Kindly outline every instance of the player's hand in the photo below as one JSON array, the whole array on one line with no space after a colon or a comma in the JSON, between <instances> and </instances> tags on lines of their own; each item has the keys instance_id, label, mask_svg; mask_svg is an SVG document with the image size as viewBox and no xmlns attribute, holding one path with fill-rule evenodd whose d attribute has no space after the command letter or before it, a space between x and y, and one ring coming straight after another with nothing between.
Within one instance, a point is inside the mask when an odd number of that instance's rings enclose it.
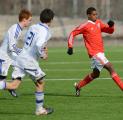
<instances>
[{"instance_id":1,"label":"player's hand","mask_svg":"<svg viewBox=\"0 0 123 120\"><path fill-rule=\"evenodd\" d=\"M67 54L68 53L70 55L74 54L73 53L73 48L68 48Z\"/></svg>"},{"instance_id":2,"label":"player's hand","mask_svg":"<svg viewBox=\"0 0 123 120\"><path fill-rule=\"evenodd\" d=\"M47 60L48 58L48 48L46 47L43 48L43 53L41 57L43 60Z\"/></svg>"},{"instance_id":3,"label":"player's hand","mask_svg":"<svg viewBox=\"0 0 123 120\"><path fill-rule=\"evenodd\" d=\"M44 59L42 60L47 60L48 58L48 56L46 55L40 58Z\"/></svg>"},{"instance_id":4,"label":"player's hand","mask_svg":"<svg viewBox=\"0 0 123 120\"><path fill-rule=\"evenodd\" d=\"M46 47L44 47L44 50L47 55L48 55L48 48Z\"/></svg>"},{"instance_id":5,"label":"player's hand","mask_svg":"<svg viewBox=\"0 0 123 120\"><path fill-rule=\"evenodd\" d=\"M114 24L115 24L113 20L109 20L107 23L109 26L110 27L114 26Z\"/></svg>"}]
</instances>

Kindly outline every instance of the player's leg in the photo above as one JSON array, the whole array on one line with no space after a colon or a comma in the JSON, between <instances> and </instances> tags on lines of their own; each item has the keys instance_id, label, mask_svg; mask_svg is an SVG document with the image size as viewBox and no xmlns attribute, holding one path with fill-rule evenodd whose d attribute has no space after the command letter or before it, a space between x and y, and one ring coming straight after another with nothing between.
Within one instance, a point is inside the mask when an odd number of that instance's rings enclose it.
<instances>
[{"instance_id":1,"label":"player's leg","mask_svg":"<svg viewBox=\"0 0 123 120\"><path fill-rule=\"evenodd\" d=\"M10 90L14 90L18 88L21 83L21 78L25 76L23 75L25 75L23 70L19 68L17 68L16 71L13 71L12 76L13 77L13 81L9 82L3 81L4 82L0 84L1 88L1 89ZM19 77L18 78L18 76L19 76Z\"/></svg>"},{"instance_id":2,"label":"player's leg","mask_svg":"<svg viewBox=\"0 0 123 120\"><path fill-rule=\"evenodd\" d=\"M46 115L49 114L53 112L53 109L51 108L44 108L44 80L43 80L45 76L45 74L40 68L37 63L35 64L30 65L33 66L30 70L30 68L26 69L25 69L27 73L31 75L32 76L32 80L33 80L36 86L35 99L36 97L36 109L35 114L38 115L44 115L42 114Z\"/></svg>"},{"instance_id":3,"label":"player's leg","mask_svg":"<svg viewBox=\"0 0 123 120\"><path fill-rule=\"evenodd\" d=\"M12 81L10 82L6 82L6 88L4 89L9 89L7 90L12 91L10 92L14 94L13 90L17 89L20 85L22 81L22 79L25 75L25 74L24 70L18 67L14 67L14 69L12 73ZM16 98L18 96L15 92Z\"/></svg>"},{"instance_id":4,"label":"player's leg","mask_svg":"<svg viewBox=\"0 0 123 120\"><path fill-rule=\"evenodd\" d=\"M14 97L18 97L17 93L15 89L8 89L9 93ZM12 64L13 70L13 72L15 68ZM16 79L12 79L12 81L14 80Z\"/></svg>"},{"instance_id":5,"label":"player's leg","mask_svg":"<svg viewBox=\"0 0 123 120\"><path fill-rule=\"evenodd\" d=\"M5 89L10 90L14 90L18 88L20 86L21 82L21 77L16 77L18 78L14 78L13 81L9 82L6 82L6 86Z\"/></svg>"},{"instance_id":6,"label":"player's leg","mask_svg":"<svg viewBox=\"0 0 123 120\"><path fill-rule=\"evenodd\" d=\"M8 70L12 62L11 60L7 59L8 60L4 59L5 60L1 59L0 60L0 81L3 86L1 86L2 88L0 89L3 89L5 84L4 82L6 81L7 73L8 75ZM10 94L14 97L17 97L17 95L15 91L16 90L8 90ZM4 55L3 57L5 57Z\"/></svg>"},{"instance_id":7,"label":"player's leg","mask_svg":"<svg viewBox=\"0 0 123 120\"><path fill-rule=\"evenodd\" d=\"M5 60L6 59L0 59L0 89L4 89L4 88L6 84L5 83L8 72L8 70L11 64L11 60L10 62Z\"/></svg>"},{"instance_id":8,"label":"player's leg","mask_svg":"<svg viewBox=\"0 0 123 120\"><path fill-rule=\"evenodd\" d=\"M11 82L1 81L0 82L0 89L1 89L4 90L2 89L7 90L14 90L18 88L21 82L20 77L18 78L20 79L16 78Z\"/></svg>"},{"instance_id":9,"label":"player's leg","mask_svg":"<svg viewBox=\"0 0 123 120\"><path fill-rule=\"evenodd\" d=\"M94 79L99 77L100 73L100 71L96 68L94 68L92 73L88 74L85 78L78 83L78 87L79 89L89 83Z\"/></svg>"},{"instance_id":10,"label":"player's leg","mask_svg":"<svg viewBox=\"0 0 123 120\"><path fill-rule=\"evenodd\" d=\"M15 90L16 89L18 85L15 86L15 81L9 82L4 81L6 80L1 80L0 83L0 89L8 90L10 94L14 97L17 97L18 96ZM1 75L0 77L1 79Z\"/></svg>"},{"instance_id":11,"label":"player's leg","mask_svg":"<svg viewBox=\"0 0 123 120\"><path fill-rule=\"evenodd\" d=\"M81 80L77 83L75 83L76 95L76 96L80 96L80 89L91 82L93 80L96 78L98 78L100 74L100 71L96 68L94 68L92 73L88 74L83 80Z\"/></svg>"},{"instance_id":12,"label":"player's leg","mask_svg":"<svg viewBox=\"0 0 123 120\"><path fill-rule=\"evenodd\" d=\"M84 87L86 85L92 81L93 80L99 77L100 73L100 72L103 68L105 63L109 62L107 61L109 60L105 59L105 57L103 53L99 53L97 54L91 58L91 62L92 62L91 68L93 69L93 72L85 77L85 78L78 83L77 83L75 87L76 89L76 96L79 96L80 94L80 88Z\"/></svg>"},{"instance_id":13,"label":"player's leg","mask_svg":"<svg viewBox=\"0 0 123 120\"><path fill-rule=\"evenodd\" d=\"M35 114L38 115L43 115L44 114L45 115L50 114L54 111L53 110L52 108L44 108L44 83L43 78L41 78L35 82L36 86L36 90L35 94L36 100L36 109Z\"/></svg>"},{"instance_id":14,"label":"player's leg","mask_svg":"<svg viewBox=\"0 0 123 120\"><path fill-rule=\"evenodd\" d=\"M106 71L107 69L115 83L118 85L121 90L123 90L123 82L116 72L115 71L111 63L109 61L108 63L104 65L104 69L105 67Z\"/></svg>"},{"instance_id":15,"label":"player's leg","mask_svg":"<svg viewBox=\"0 0 123 120\"><path fill-rule=\"evenodd\" d=\"M5 83L6 77L7 76L4 76L0 75L0 89L4 89L6 85Z\"/></svg>"},{"instance_id":16,"label":"player's leg","mask_svg":"<svg viewBox=\"0 0 123 120\"><path fill-rule=\"evenodd\" d=\"M12 74L12 81L6 83L6 89L10 89L8 90L13 89L14 89L14 90L18 88L20 85L22 81L22 79L25 75L25 74L24 70L18 67L14 67Z\"/></svg>"}]
</instances>

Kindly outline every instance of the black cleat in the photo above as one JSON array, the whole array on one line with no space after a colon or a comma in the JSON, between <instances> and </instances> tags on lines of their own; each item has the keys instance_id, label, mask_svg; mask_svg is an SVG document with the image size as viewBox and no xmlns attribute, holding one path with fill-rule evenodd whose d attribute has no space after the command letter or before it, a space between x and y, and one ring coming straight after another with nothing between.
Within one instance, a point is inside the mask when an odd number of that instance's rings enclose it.
<instances>
[{"instance_id":1,"label":"black cleat","mask_svg":"<svg viewBox=\"0 0 123 120\"><path fill-rule=\"evenodd\" d=\"M76 94L75 92L75 94L78 98L80 95L80 88L79 90L78 85L75 81L74 85Z\"/></svg>"},{"instance_id":2,"label":"black cleat","mask_svg":"<svg viewBox=\"0 0 123 120\"><path fill-rule=\"evenodd\" d=\"M46 108L47 114L50 114L54 112L53 108Z\"/></svg>"},{"instance_id":3,"label":"black cleat","mask_svg":"<svg viewBox=\"0 0 123 120\"><path fill-rule=\"evenodd\" d=\"M36 110L35 114L39 116L40 115L47 115L53 113L55 111L51 108L42 108L44 109L40 109Z\"/></svg>"},{"instance_id":4,"label":"black cleat","mask_svg":"<svg viewBox=\"0 0 123 120\"><path fill-rule=\"evenodd\" d=\"M14 97L18 97L18 96L15 90L8 90L10 94Z\"/></svg>"}]
</instances>

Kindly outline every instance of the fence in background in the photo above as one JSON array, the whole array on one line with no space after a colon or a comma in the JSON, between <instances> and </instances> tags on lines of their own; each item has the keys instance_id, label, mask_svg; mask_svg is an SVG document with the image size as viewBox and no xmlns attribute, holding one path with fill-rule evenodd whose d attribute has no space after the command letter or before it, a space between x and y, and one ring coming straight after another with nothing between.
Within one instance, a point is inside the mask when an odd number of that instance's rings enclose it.
<instances>
[{"instance_id":1,"label":"fence in background","mask_svg":"<svg viewBox=\"0 0 123 120\"><path fill-rule=\"evenodd\" d=\"M122 38L123 36L123 29L122 31L123 25L123 0L79 0L0 0L0 40L4 38L3 37L5 33L10 26L11 25L17 22L18 17L17 16L18 12L23 8L27 8L31 10L34 16L33 17L33 23L35 23L39 21L39 15L41 10L45 8L52 8L56 15L55 19L53 23L53 29L52 27L53 33L53 37L58 38L62 38L66 39L68 36L71 30L82 22L86 17L86 9L91 6L96 7L99 13L99 17L105 20L106 23L107 21L107 20L111 18L115 20L116 26L116 28L115 33L110 37L117 38Z\"/></svg>"},{"instance_id":2,"label":"fence in background","mask_svg":"<svg viewBox=\"0 0 123 120\"><path fill-rule=\"evenodd\" d=\"M123 20L123 0L0 0L0 14L17 14L21 8L27 8L31 10L34 15L39 15L40 11L45 8L50 8L54 10L56 15L62 17L81 17L85 18L86 16L86 14L85 13L87 8L91 6L96 7L98 9L100 17L104 19L107 19L111 17L112 18L121 21Z\"/></svg>"}]
</instances>

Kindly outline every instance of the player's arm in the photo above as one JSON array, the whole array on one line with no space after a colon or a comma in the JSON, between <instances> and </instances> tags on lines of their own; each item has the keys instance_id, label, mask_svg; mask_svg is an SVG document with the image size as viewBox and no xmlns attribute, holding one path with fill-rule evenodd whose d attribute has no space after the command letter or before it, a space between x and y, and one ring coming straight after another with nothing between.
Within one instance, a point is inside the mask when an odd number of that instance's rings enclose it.
<instances>
[{"instance_id":1,"label":"player's arm","mask_svg":"<svg viewBox=\"0 0 123 120\"><path fill-rule=\"evenodd\" d=\"M8 42L9 46L9 50L11 53L13 57L15 57L20 53L22 49L18 48L16 44L16 41L17 39L15 35L16 35L15 32L16 34L16 30L13 29L13 30L8 31L8 35L9 43Z\"/></svg>"},{"instance_id":2,"label":"player's arm","mask_svg":"<svg viewBox=\"0 0 123 120\"><path fill-rule=\"evenodd\" d=\"M76 37L77 35L82 33L82 27L80 26L76 28L70 33L70 34L68 38L68 48L67 53L70 55L74 54L73 53L73 47L75 35Z\"/></svg>"},{"instance_id":3,"label":"player's arm","mask_svg":"<svg viewBox=\"0 0 123 120\"><path fill-rule=\"evenodd\" d=\"M114 31L114 21L110 20L106 23L108 24L104 24L101 20L100 23L101 27L101 31L107 33L112 34Z\"/></svg>"},{"instance_id":4,"label":"player's arm","mask_svg":"<svg viewBox=\"0 0 123 120\"><path fill-rule=\"evenodd\" d=\"M40 54L40 58L44 59L45 61L48 57L48 48L46 47L47 41L46 43L47 31L45 30L41 32L43 34L39 34L37 37L37 41L36 44L38 51L39 56Z\"/></svg>"}]
</instances>

